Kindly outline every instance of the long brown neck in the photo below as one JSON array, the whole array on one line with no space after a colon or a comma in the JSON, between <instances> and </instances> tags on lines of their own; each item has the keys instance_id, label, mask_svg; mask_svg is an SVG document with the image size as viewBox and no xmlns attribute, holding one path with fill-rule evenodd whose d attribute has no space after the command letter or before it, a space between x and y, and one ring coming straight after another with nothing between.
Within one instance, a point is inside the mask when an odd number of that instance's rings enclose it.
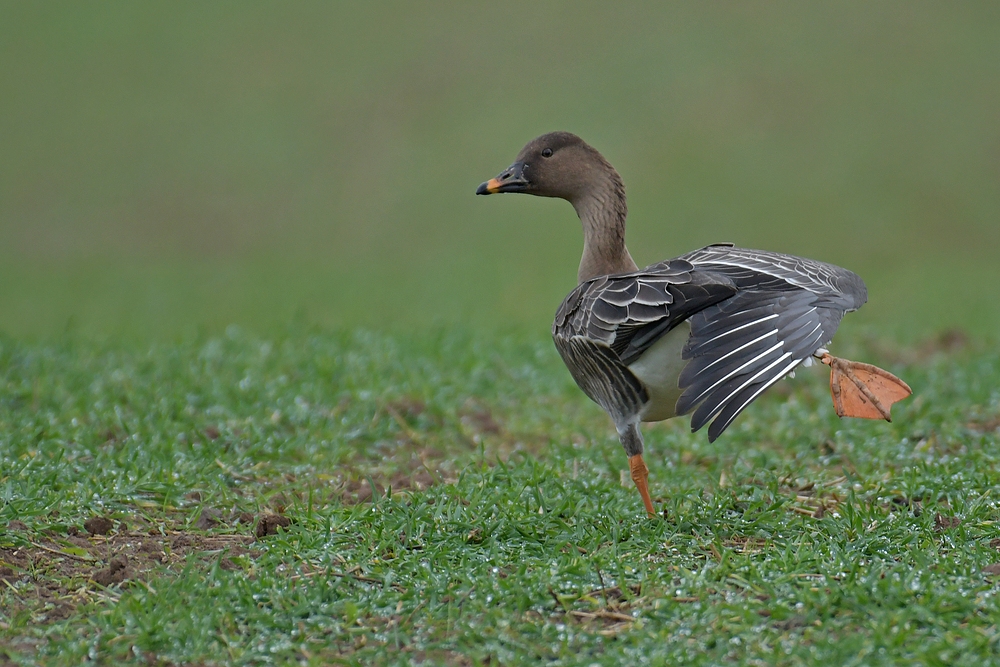
<instances>
[{"instance_id":1,"label":"long brown neck","mask_svg":"<svg viewBox=\"0 0 1000 667\"><path fill-rule=\"evenodd\" d=\"M588 188L586 194L571 201L581 220L584 236L584 247L577 278L580 283L598 276L636 271L637 267L625 246L625 225L627 210L624 186L619 175L612 168Z\"/></svg>"}]
</instances>

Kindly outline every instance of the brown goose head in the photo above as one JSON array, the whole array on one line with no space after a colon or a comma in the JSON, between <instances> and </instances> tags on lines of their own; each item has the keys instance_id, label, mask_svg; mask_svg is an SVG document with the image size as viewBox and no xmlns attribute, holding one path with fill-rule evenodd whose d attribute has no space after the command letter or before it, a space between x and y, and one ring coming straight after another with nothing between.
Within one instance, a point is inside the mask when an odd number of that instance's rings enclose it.
<instances>
[{"instance_id":1,"label":"brown goose head","mask_svg":"<svg viewBox=\"0 0 1000 667\"><path fill-rule=\"evenodd\" d=\"M584 248L577 279L582 282L597 276L634 271L636 266L625 245L625 224L627 209L624 186L618 173L597 151L575 135L567 132L552 132L530 141L521 151L512 165L498 176L480 185L476 194L513 192L566 199L573 205L582 223L584 236Z\"/></svg>"},{"instance_id":2,"label":"brown goose head","mask_svg":"<svg viewBox=\"0 0 1000 667\"><path fill-rule=\"evenodd\" d=\"M621 180L614 168L594 149L577 136L568 132L552 132L533 139L519 153L513 164L496 177L480 185L475 193L482 195L511 192L566 199L573 203L605 188L609 182L620 186Z\"/></svg>"}]
</instances>

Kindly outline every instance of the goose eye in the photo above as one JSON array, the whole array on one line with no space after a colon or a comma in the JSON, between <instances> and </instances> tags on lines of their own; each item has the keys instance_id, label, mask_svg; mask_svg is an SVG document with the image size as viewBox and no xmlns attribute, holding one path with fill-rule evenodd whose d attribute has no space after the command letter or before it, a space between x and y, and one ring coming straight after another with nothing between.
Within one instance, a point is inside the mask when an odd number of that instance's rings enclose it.
<instances>
[{"instance_id":1,"label":"goose eye","mask_svg":"<svg viewBox=\"0 0 1000 667\"><path fill-rule=\"evenodd\" d=\"M541 152L542 157L547 158L551 157L553 153L552 149L548 148L544 148Z\"/></svg>"}]
</instances>

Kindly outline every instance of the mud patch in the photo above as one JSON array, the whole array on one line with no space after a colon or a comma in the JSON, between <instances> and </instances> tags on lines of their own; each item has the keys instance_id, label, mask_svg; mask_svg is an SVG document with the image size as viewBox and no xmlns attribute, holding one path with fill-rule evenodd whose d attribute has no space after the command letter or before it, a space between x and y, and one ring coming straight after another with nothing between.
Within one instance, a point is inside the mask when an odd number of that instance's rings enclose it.
<instances>
[{"instance_id":1,"label":"mud patch","mask_svg":"<svg viewBox=\"0 0 1000 667\"><path fill-rule=\"evenodd\" d=\"M10 616L27 609L36 623L49 623L69 617L79 605L106 597L101 591L110 587L126 587L143 581L152 571L182 567L192 555L208 562L222 558L227 568L238 567L232 559L241 556L256 557L259 553L249 548L254 539L252 535L228 534L207 535L153 526L144 531L123 529L123 522L114 533L107 526L108 518L99 525L84 523L90 535L61 534L51 530L19 533L21 546L0 547L0 586L3 590L3 616ZM96 534L107 528L108 534Z\"/></svg>"}]
</instances>

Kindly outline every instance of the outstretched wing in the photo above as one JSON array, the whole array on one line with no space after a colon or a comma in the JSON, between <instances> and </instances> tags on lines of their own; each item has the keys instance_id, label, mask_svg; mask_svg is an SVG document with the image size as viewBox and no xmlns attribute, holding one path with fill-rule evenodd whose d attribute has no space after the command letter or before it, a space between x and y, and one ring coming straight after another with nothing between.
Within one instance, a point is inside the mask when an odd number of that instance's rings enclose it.
<instances>
[{"instance_id":1,"label":"outstretched wing","mask_svg":"<svg viewBox=\"0 0 1000 667\"><path fill-rule=\"evenodd\" d=\"M863 281L857 274L832 264L779 253L734 247L730 244L713 244L688 253L678 258L690 262L696 269L720 273L731 279L742 290L792 289L799 288L830 299L845 312L857 310L867 301L867 290Z\"/></svg>"},{"instance_id":2,"label":"outstretched wing","mask_svg":"<svg viewBox=\"0 0 1000 667\"><path fill-rule=\"evenodd\" d=\"M753 400L831 340L845 312L857 309L866 301L867 294L862 280L850 271L831 265L786 255L721 246L710 246L683 256L698 270L730 278L740 291L736 296L690 316L691 335L683 354L689 361L680 375L680 386L684 391L677 405L678 415L692 411L692 429L696 431L710 421L709 438L713 442Z\"/></svg>"}]
</instances>

